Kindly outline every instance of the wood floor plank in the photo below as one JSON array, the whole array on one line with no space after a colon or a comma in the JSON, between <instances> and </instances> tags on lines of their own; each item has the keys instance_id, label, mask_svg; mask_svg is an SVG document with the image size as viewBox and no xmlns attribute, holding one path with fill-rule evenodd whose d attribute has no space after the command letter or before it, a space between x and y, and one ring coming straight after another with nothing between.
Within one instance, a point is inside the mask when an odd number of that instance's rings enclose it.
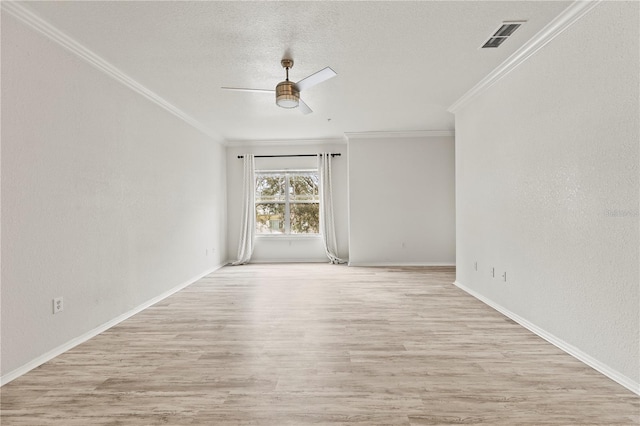
<instances>
[{"instance_id":1,"label":"wood floor plank","mask_svg":"<svg viewBox=\"0 0 640 426\"><path fill-rule=\"evenodd\" d=\"M363 425L435 425L458 424L514 425L640 425L640 398L453 286L454 268L354 268L324 264L228 266L0 388L2 425Z\"/></svg>"}]
</instances>

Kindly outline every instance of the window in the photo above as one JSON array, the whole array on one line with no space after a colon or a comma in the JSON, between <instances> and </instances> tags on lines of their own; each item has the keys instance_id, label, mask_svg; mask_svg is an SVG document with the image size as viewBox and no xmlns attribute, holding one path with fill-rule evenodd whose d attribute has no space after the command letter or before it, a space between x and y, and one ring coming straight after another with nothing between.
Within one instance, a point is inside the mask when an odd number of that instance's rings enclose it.
<instances>
[{"instance_id":1,"label":"window","mask_svg":"<svg viewBox=\"0 0 640 426\"><path fill-rule=\"evenodd\" d=\"M255 194L256 212L256 230L258 234L319 234L319 180L317 171L263 171L256 173L256 190Z\"/></svg>"}]
</instances>

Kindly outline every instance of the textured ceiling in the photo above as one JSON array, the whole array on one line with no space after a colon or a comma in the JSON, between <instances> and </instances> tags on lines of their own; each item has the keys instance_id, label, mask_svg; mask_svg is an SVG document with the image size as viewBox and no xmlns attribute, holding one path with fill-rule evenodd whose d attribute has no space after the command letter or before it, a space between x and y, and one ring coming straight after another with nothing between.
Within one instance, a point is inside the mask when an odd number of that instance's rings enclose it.
<instances>
[{"instance_id":1,"label":"textured ceiling","mask_svg":"<svg viewBox=\"0 0 640 426\"><path fill-rule=\"evenodd\" d=\"M195 119L225 140L269 140L341 138L345 132L439 130L453 130L454 118L446 109L570 4L564 1L523 1L363 2L155 2L97 1L93 2L27 2L26 7ZM271 94L222 91L220 86L229 86L273 89L285 76L279 62L283 56L291 56L296 63L290 73L291 80L296 81L326 66L331 66L339 75L304 92L302 97L315 113L304 116L299 111L277 108ZM527 20L526 24L498 49L478 49L503 20Z\"/></svg>"}]
</instances>

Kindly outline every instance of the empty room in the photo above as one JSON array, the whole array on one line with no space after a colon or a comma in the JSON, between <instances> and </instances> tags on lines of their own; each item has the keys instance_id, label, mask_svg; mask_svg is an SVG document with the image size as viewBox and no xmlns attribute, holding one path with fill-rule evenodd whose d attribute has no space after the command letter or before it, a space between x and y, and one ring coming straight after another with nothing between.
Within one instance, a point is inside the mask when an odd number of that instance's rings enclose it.
<instances>
[{"instance_id":1,"label":"empty room","mask_svg":"<svg viewBox=\"0 0 640 426\"><path fill-rule=\"evenodd\" d=\"M0 424L5 425L446 425L640 425L640 3L636 1L1 1L1 187Z\"/></svg>"}]
</instances>

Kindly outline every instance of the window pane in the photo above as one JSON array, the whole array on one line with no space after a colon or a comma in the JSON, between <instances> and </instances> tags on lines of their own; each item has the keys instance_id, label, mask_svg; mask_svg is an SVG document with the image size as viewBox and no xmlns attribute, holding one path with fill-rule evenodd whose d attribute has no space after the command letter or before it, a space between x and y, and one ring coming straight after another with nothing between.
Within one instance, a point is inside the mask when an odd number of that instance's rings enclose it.
<instances>
[{"instance_id":1,"label":"window pane","mask_svg":"<svg viewBox=\"0 0 640 426\"><path fill-rule=\"evenodd\" d=\"M285 219L284 221L285 207L284 203L256 203L256 232L262 234L280 234L284 233Z\"/></svg>"},{"instance_id":2,"label":"window pane","mask_svg":"<svg viewBox=\"0 0 640 426\"><path fill-rule=\"evenodd\" d=\"M318 178L316 173L306 173L304 174L300 174L290 175L290 201L318 201Z\"/></svg>"},{"instance_id":3,"label":"window pane","mask_svg":"<svg viewBox=\"0 0 640 426\"><path fill-rule=\"evenodd\" d=\"M255 193L256 211L256 230L258 234L319 234L319 181L318 174L314 171L282 171L269 171L256 173L256 189Z\"/></svg>"},{"instance_id":4,"label":"window pane","mask_svg":"<svg viewBox=\"0 0 640 426\"><path fill-rule=\"evenodd\" d=\"M256 180L256 185L255 192L256 202L265 201L265 202L276 201L285 201L285 176L281 174L258 174Z\"/></svg>"},{"instance_id":5,"label":"window pane","mask_svg":"<svg viewBox=\"0 0 640 426\"><path fill-rule=\"evenodd\" d=\"M291 212L290 220L291 234L310 233L319 233L319 205L317 202L311 203L308 202L304 203L290 203L290 214Z\"/></svg>"}]
</instances>

